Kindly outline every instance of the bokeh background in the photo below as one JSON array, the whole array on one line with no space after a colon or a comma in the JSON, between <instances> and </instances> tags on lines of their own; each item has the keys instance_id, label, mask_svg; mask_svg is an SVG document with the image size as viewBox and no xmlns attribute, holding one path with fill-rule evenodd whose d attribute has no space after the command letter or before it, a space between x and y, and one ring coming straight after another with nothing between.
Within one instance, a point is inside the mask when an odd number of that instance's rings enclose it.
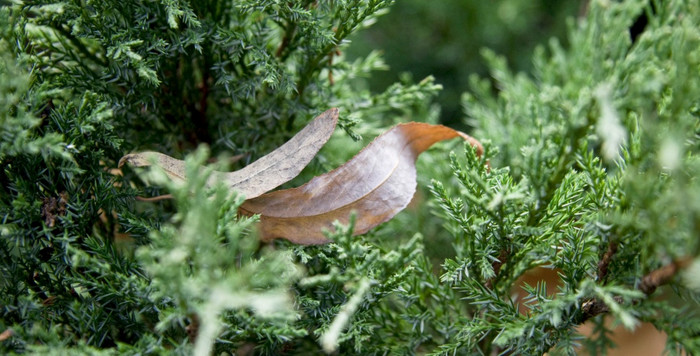
<instances>
[{"instance_id":1,"label":"bokeh background","mask_svg":"<svg viewBox=\"0 0 700 356\"><path fill-rule=\"evenodd\" d=\"M444 88L438 98L441 109L441 120L444 124L461 126L463 117L460 105L460 94L467 90L469 75L476 74L485 77L488 73L480 52L484 47L506 57L511 68L517 71L528 71L531 66L531 57L536 46L545 44L553 36L566 45L566 23L580 15L585 9L586 0L507 0L491 1L469 0L444 0L436 1L414 0L399 0L374 25L354 36L346 54L350 59L365 55L373 50L380 50L389 67L388 71L376 72L370 81L370 89L374 92L380 92L398 80L402 73L408 73L416 82L432 74Z\"/></svg>"}]
</instances>

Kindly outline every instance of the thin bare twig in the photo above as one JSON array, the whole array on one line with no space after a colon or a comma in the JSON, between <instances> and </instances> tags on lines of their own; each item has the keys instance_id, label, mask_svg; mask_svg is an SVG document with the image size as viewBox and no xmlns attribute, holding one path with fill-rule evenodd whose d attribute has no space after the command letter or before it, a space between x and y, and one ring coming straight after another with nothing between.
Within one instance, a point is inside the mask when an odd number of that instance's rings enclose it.
<instances>
[{"instance_id":1,"label":"thin bare twig","mask_svg":"<svg viewBox=\"0 0 700 356\"><path fill-rule=\"evenodd\" d=\"M195 343L198 336L199 331L200 321L198 315L194 313L193 313L189 315L190 320L190 324L186 326L185 330L188 336L189 341L194 344Z\"/></svg>"},{"instance_id":2,"label":"thin bare twig","mask_svg":"<svg viewBox=\"0 0 700 356\"><path fill-rule=\"evenodd\" d=\"M617 252L619 244L616 242L609 242L608 248L606 252L603 256L598 264L598 270L597 281L605 283L606 278L608 273L608 267L615 253Z\"/></svg>"},{"instance_id":3,"label":"thin bare twig","mask_svg":"<svg viewBox=\"0 0 700 356\"><path fill-rule=\"evenodd\" d=\"M164 194L166 195L161 195L153 197L146 197L136 196L135 199L139 201L146 202L155 202L163 200L172 199L174 199L173 198L172 194Z\"/></svg>"},{"instance_id":4,"label":"thin bare twig","mask_svg":"<svg viewBox=\"0 0 700 356\"><path fill-rule=\"evenodd\" d=\"M501 267L506 263L508 255L509 255L509 251L505 249L502 249L499 254L498 259L492 263L492 267L494 271L494 277L493 277L486 281L485 286L490 289L492 289L493 285L495 279L497 279L500 272Z\"/></svg>"},{"instance_id":5,"label":"thin bare twig","mask_svg":"<svg viewBox=\"0 0 700 356\"><path fill-rule=\"evenodd\" d=\"M671 281L673 277L677 274L679 270L689 265L692 259L690 258L684 258L676 261L652 271L643 277L637 288L646 295L650 295L659 287ZM582 324L589 319L596 316L610 311L609 306L599 299L595 298L591 298L584 301L581 306L583 314L580 324ZM623 299L619 295L612 298L618 303L622 303ZM607 252L603 259L609 254ZM615 253L613 251L610 256Z\"/></svg>"},{"instance_id":6,"label":"thin bare twig","mask_svg":"<svg viewBox=\"0 0 700 356\"><path fill-rule=\"evenodd\" d=\"M638 287L638 289L648 295L652 294L658 287L667 283L672 279L679 270L689 265L692 259L688 258L684 258L673 262L651 272L642 278L642 280Z\"/></svg>"}]
</instances>

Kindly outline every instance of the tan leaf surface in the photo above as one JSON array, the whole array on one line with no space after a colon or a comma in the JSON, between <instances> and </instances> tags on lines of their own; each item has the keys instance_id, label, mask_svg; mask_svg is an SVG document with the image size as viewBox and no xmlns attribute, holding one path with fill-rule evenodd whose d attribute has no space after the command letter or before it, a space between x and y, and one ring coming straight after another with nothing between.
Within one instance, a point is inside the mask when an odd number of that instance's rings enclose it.
<instances>
[{"instance_id":1,"label":"tan leaf surface","mask_svg":"<svg viewBox=\"0 0 700 356\"><path fill-rule=\"evenodd\" d=\"M398 125L378 137L349 161L340 167L326 174L314 178L306 184L297 188L272 192L246 201L241 208L241 212L248 215L260 214L262 236L264 240L281 237L300 244L320 244L329 242L322 231L331 228L334 220L347 224L352 211L357 212L354 234L361 234L390 219L408 205L416 190L416 170L415 163L417 156L436 142L460 136L478 149L479 155L483 149L479 142L468 135L444 126L413 122Z\"/></svg>"},{"instance_id":2,"label":"tan leaf surface","mask_svg":"<svg viewBox=\"0 0 700 356\"><path fill-rule=\"evenodd\" d=\"M230 172L214 172L207 183L211 185L223 181L232 189L236 190L248 199L256 197L275 188L297 176L301 171L311 160L330 137L335 128L338 118L338 109L334 108L323 113L310 122L306 127L284 144L272 152L238 171ZM141 152L127 155L120 159L119 167L126 163L138 167L150 166L154 161L163 168L171 179L178 180L185 180L185 162L158 152Z\"/></svg>"}]
</instances>

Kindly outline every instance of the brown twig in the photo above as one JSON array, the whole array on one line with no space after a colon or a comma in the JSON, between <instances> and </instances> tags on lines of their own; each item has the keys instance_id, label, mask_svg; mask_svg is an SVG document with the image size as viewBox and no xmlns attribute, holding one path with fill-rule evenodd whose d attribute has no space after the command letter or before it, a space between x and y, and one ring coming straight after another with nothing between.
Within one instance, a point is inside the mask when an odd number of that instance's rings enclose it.
<instances>
[{"instance_id":1,"label":"brown twig","mask_svg":"<svg viewBox=\"0 0 700 356\"><path fill-rule=\"evenodd\" d=\"M657 288L671 281L678 271L690 264L692 258L684 258L676 261L652 271L643 277L640 284L638 285L638 289L648 296L652 294ZM595 298L591 298L584 301L581 306L583 314L580 324L582 324L589 319L596 316L610 311L609 306L599 299ZM624 302L620 296L612 297L618 304Z\"/></svg>"},{"instance_id":2,"label":"brown twig","mask_svg":"<svg viewBox=\"0 0 700 356\"><path fill-rule=\"evenodd\" d=\"M285 30L285 34L280 44L275 53L275 57L282 58L282 55L289 45L294 34L294 32L296 28L296 26L291 26L286 32Z\"/></svg>"},{"instance_id":3,"label":"brown twig","mask_svg":"<svg viewBox=\"0 0 700 356\"><path fill-rule=\"evenodd\" d=\"M188 338L191 343L195 343L196 339L197 339L199 330L200 322L198 315L194 313L193 313L189 315L190 320L190 324L186 326L185 330L188 336Z\"/></svg>"},{"instance_id":4,"label":"brown twig","mask_svg":"<svg viewBox=\"0 0 700 356\"><path fill-rule=\"evenodd\" d=\"M492 263L492 267L494 271L494 277L493 277L486 281L485 286L490 289L492 289L494 280L498 277L501 267L506 263L509 252L505 249L502 249L499 255L497 260Z\"/></svg>"},{"instance_id":5,"label":"brown twig","mask_svg":"<svg viewBox=\"0 0 700 356\"><path fill-rule=\"evenodd\" d=\"M211 142L211 137L208 130L207 109L208 111L208 98L210 91L210 75L208 67L204 69L202 82L197 86L201 94L199 98L198 105L192 104L189 105L192 121L194 125L194 131L193 133L198 143L205 142Z\"/></svg>"},{"instance_id":6,"label":"brown twig","mask_svg":"<svg viewBox=\"0 0 700 356\"><path fill-rule=\"evenodd\" d=\"M619 246L617 242L609 242L608 248L606 252L601 259L598 264L598 270L597 281L605 283L606 278L608 273L608 268L613 256L617 251Z\"/></svg>"},{"instance_id":7,"label":"brown twig","mask_svg":"<svg viewBox=\"0 0 700 356\"><path fill-rule=\"evenodd\" d=\"M671 263L653 271L643 277L638 287L638 289L648 295L652 294L658 287L667 283L672 279L679 270L689 265L691 261L690 257L674 261Z\"/></svg>"},{"instance_id":8,"label":"brown twig","mask_svg":"<svg viewBox=\"0 0 700 356\"><path fill-rule=\"evenodd\" d=\"M334 55L336 56L340 56L341 54L340 50L337 49L329 55L328 64L328 78L330 86L334 85L333 71L332 69L333 65L333 61Z\"/></svg>"},{"instance_id":9,"label":"brown twig","mask_svg":"<svg viewBox=\"0 0 700 356\"><path fill-rule=\"evenodd\" d=\"M166 195L161 195L153 197L146 197L136 196L135 199L139 201L146 202L155 202L163 200L172 199L174 199L173 198L172 194L164 194Z\"/></svg>"}]
</instances>

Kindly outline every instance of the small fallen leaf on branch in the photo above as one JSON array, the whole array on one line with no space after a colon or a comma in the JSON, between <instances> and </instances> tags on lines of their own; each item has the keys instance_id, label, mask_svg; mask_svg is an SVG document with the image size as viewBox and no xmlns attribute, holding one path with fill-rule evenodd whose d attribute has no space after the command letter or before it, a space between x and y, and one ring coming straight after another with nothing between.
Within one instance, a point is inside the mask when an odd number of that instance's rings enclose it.
<instances>
[{"instance_id":1,"label":"small fallen leaf on branch","mask_svg":"<svg viewBox=\"0 0 700 356\"><path fill-rule=\"evenodd\" d=\"M12 329L7 329L0 333L0 342L5 341L14 335L14 333Z\"/></svg>"},{"instance_id":2,"label":"small fallen leaf on branch","mask_svg":"<svg viewBox=\"0 0 700 356\"><path fill-rule=\"evenodd\" d=\"M323 113L310 122L306 127L284 144L272 152L243 168L233 172L213 172L208 181L208 185L212 186L219 182L225 182L231 189L236 190L248 199L261 195L296 177L307 164L312 160L334 131L338 118L338 109L334 108ZM185 180L185 162L158 152L141 152L123 156L119 162L119 168L128 163L136 167L150 166L154 161L163 168L170 178L176 180Z\"/></svg>"},{"instance_id":3,"label":"small fallen leaf on branch","mask_svg":"<svg viewBox=\"0 0 700 356\"><path fill-rule=\"evenodd\" d=\"M263 240L281 237L300 244L320 244L329 242L323 233L323 229L331 229L335 220L347 225L351 212L357 212L354 234L361 234L390 219L407 206L416 191L416 170L415 163L417 156L438 141L454 138L459 136L478 148L480 155L482 149L480 143L468 135L444 126L412 122L398 125L378 137L348 162L333 171L317 177L300 187L272 192L246 201L240 208L245 215L260 214L262 236Z\"/></svg>"},{"instance_id":4,"label":"small fallen leaf on branch","mask_svg":"<svg viewBox=\"0 0 700 356\"><path fill-rule=\"evenodd\" d=\"M321 244L329 242L322 231L331 230L334 220L347 224L352 213L356 214L354 235L361 234L380 224L389 220L408 205L416 191L416 162L417 156L438 141L461 137L477 149L477 153L481 156L483 148L477 140L463 133L444 126L413 122L397 125L378 137L349 161L332 171L314 178L306 184L296 188L264 193L292 179L304 168L330 136L337 122L338 109L331 109L322 114L281 147L241 170L230 173L215 172L209 182L210 186L221 180L247 197L239 212L245 215L259 214L262 239L284 238L299 244ZM120 166L126 162L139 166L148 166L154 157L173 179L184 179L184 162L153 151L124 156L120 161Z\"/></svg>"}]
</instances>

